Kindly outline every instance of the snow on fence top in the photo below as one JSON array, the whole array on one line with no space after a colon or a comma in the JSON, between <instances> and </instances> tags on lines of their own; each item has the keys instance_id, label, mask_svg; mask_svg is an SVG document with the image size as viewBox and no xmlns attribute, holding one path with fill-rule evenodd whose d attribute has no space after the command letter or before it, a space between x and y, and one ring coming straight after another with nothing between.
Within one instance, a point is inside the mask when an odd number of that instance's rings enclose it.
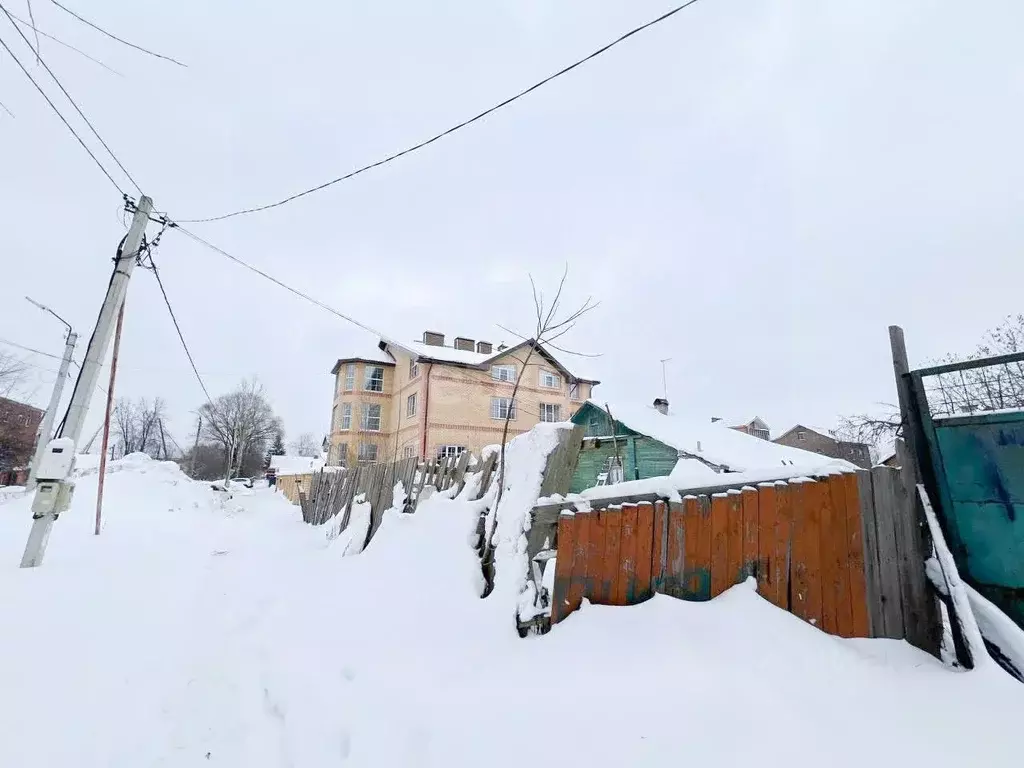
<instances>
[{"instance_id":1,"label":"snow on fence top","mask_svg":"<svg viewBox=\"0 0 1024 768\"><path fill-rule=\"evenodd\" d=\"M683 452L735 472L792 468L803 469L806 473L827 466L839 469L855 469L854 464L838 459L828 459L819 454L778 444L734 430L720 422L702 422L681 415L673 411L663 414L651 406L612 404L610 408L612 418L631 429ZM592 405L603 410L603 403L591 400Z\"/></svg>"}]
</instances>

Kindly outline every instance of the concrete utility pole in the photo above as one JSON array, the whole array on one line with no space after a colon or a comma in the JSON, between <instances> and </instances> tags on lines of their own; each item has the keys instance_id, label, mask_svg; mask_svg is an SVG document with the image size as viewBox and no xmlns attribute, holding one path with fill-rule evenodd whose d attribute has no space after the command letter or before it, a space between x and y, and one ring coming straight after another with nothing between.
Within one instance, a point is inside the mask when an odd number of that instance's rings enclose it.
<instances>
[{"instance_id":1,"label":"concrete utility pole","mask_svg":"<svg viewBox=\"0 0 1024 768\"><path fill-rule=\"evenodd\" d=\"M75 483L70 479L73 470L75 450L81 435L90 400L94 392L102 363L110 344L116 317L122 306L131 274L134 269L152 209L152 199L141 195L130 227L119 252L116 266L78 377L59 438L49 442L41 457L36 474L37 485L32 507L33 521L20 567L34 567L41 565L52 526L59 515L70 505Z\"/></svg>"},{"instance_id":2,"label":"concrete utility pole","mask_svg":"<svg viewBox=\"0 0 1024 768\"><path fill-rule=\"evenodd\" d=\"M56 413L60 403L64 385L78 337L70 325L52 310L28 297L24 297L32 304L50 313L66 326L67 332L65 350L50 399L38 432L36 446L30 467L30 471L26 485L30 488L35 479L38 466L47 445L52 437L53 425Z\"/></svg>"}]
</instances>

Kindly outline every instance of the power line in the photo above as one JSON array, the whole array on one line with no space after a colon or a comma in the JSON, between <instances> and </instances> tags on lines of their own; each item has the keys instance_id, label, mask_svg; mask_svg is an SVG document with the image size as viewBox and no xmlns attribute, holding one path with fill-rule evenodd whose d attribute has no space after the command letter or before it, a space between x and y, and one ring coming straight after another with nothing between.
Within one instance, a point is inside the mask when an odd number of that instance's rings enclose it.
<instances>
[{"instance_id":1,"label":"power line","mask_svg":"<svg viewBox=\"0 0 1024 768\"><path fill-rule=\"evenodd\" d=\"M166 60L182 67L187 67L187 65L169 56L157 53L142 47L116 36L104 29L82 17L56 0L50 0L53 4L79 21L110 38L127 46L154 57Z\"/></svg>"},{"instance_id":2,"label":"power line","mask_svg":"<svg viewBox=\"0 0 1024 768\"><path fill-rule=\"evenodd\" d=\"M6 112L11 118L15 118L15 115L6 106L1 101L0 103L0 108L2 108L4 112Z\"/></svg>"},{"instance_id":3,"label":"power line","mask_svg":"<svg viewBox=\"0 0 1024 768\"><path fill-rule=\"evenodd\" d=\"M274 202L213 217L197 219L181 219L180 223L206 223L263 211L284 205L298 199L354 177L372 169L379 167L425 147L474 123L512 103L599 56L633 36L679 13L699 1L689 0L683 4L640 26L633 29L588 55L499 103L472 117L422 142L344 175Z\"/></svg>"},{"instance_id":4,"label":"power line","mask_svg":"<svg viewBox=\"0 0 1024 768\"><path fill-rule=\"evenodd\" d=\"M216 252L234 262L270 281L316 306L349 322L358 327L382 338L387 338L385 334L353 318L272 276L193 233L176 223L172 223L171 227L176 231L181 232L200 244Z\"/></svg>"},{"instance_id":5,"label":"power line","mask_svg":"<svg viewBox=\"0 0 1024 768\"><path fill-rule=\"evenodd\" d=\"M0 37L0 44L7 52L61 120L101 171L122 196L126 193L122 189L88 146L70 124L46 93L39 85L25 66L17 57L4 40Z\"/></svg>"},{"instance_id":6,"label":"power line","mask_svg":"<svg viewBox=\"0 0 1024 768\"><path fill-rule=\"evenodd\" d=\"M212 404L212 399L197 368L192 355L188 347L164 287L157 267L153 261L152 256L152 250L150 250L149 255L150 268L156 278L159 288L164 300L177 333L193 371L208 401Z\"/></svg>"},{"instance_id":7,"label":"power line","mask_svg":"<svg viewBox=\"0 0 1024 768\"><path fill-rule=\"evenodd\" d=\"M63 360L62 356L42 351L16 343L0 337L0 342L27 352L59 360Z\"/></svg>"},{"instance_id":8,"label":"power line","mask_svg":"<svg viewBox=\"0 0 1024 768\"><path fill-rule=\"evenodd\" d=\"M34 21L30 23L20 18L9 11L7 13L17 22L32 29L35 34L40 35L58 44L75 52L101 66L117 76L124 77L121 73L95 58L74 46L36 27Z\"/></svg>"},{"instance_id":9,"label":"power line","mask_svg":"<svg viewBox=\"0 0 1024 768\"><path fill-rule=\"evenodd\" d=\"M96 129L44 60L40 59L39 62L64 94L68 100L101 144L139 193L143 194L141 187L115 154ZM0 3L0 9L7 17L12 26L25 43L31 48L31 44L28 39L18 26L13 18L4 6Z\"/></svg>"}]
</instances>

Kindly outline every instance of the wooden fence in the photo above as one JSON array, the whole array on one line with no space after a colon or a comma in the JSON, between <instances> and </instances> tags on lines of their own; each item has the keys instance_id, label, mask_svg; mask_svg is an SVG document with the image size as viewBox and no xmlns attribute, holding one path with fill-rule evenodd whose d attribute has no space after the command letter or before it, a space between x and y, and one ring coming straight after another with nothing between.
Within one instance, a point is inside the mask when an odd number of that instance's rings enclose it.
<instances>
[{"instance_id":1,"label":"wooden fence","mask_svg":"<svg viewBox=\"0 0 1024 768\"><path fill-rule=\"evenodd\" d=\"M756 578L759 593L767 600L827 632L840 636L903 638L937 656L942 631L935 596L928 588L923 565L931 544L919 523L913 496L904 491L899 470L886 466L816 478L762 483L757 487L719 487L696 490L678 503L659 499L627 499L594 511L572 512L563 504L535 508L534 526L549 526L557 555L550 621L555 624L580 606L583 597L597 604L628 605L644 601L657 592L688 600L708 600L749 577Z\"/></svg>"},{"instance_id":2,"label":"wooden fence","mask_svg":"<svg viewBox=\"0 0 1024 768\"><path fill-rule=\"evenodd\" d=\"M368 544L379 528L385 511L398 503L406 514L414 512L424 488L429 487L441 492L457 485L461 491L467 481L472 457L468 451L459 455L423 462L416 458L403 459L394 462L363 465L350 469L322 470L312 475L309 493L299 491L299 501L304 521L312 525L321 525L342 514L339 532L344 530L350 525L353 505L360 499L371 506L371 518L366 535L364 546ZM486 460L476 460L473 473L480 473L480 495L486 492L496 465L497 453L491 453ZM395 497L395 488L399 486L404 496L401 500Z\"/></svg>"},{"instance_id":3,"label":"wooden fence","mask_svg":"<svg viewBox=\"0 0 1024 768\"><path fill-rule=\"evenodd\" d=\"M279 475L276 479L276 487L292 504L300 504L300 492L308 494L312 483L313 473L297 474Z\"/></svg>"}]
</instances>

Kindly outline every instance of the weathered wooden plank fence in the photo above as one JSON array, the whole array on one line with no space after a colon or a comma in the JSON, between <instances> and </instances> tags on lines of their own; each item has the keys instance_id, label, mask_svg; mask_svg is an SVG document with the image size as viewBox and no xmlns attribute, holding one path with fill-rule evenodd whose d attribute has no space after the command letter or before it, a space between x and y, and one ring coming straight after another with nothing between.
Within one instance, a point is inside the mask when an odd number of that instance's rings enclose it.
<instances>
[{"instance_id":1,"label":"weathered wooden plank fence","mask_svg":"<svg viewBox=\"0 0 1024 768\"><path fill-rule=\"evenodd\" d=\"M657 592L692 601L708 600L749 577L756 578L759 593L767 600L828 633L846 637L902 638L938 656L941 630L935 595L926 585L924 563L932 544L922 525L913 494L905 492L899 469L879 467L867 470L747 486L696 489L676 503L655 496L606 501L599 510L573 511L570 503L546 504L535 508L530 542L546 539L557 555L549 621L556 624L580 606L582 599L609 605L629 605L644 601ZM531 547L530 557L544 562L551 555Z\"/></svg>"}]
</instances>

